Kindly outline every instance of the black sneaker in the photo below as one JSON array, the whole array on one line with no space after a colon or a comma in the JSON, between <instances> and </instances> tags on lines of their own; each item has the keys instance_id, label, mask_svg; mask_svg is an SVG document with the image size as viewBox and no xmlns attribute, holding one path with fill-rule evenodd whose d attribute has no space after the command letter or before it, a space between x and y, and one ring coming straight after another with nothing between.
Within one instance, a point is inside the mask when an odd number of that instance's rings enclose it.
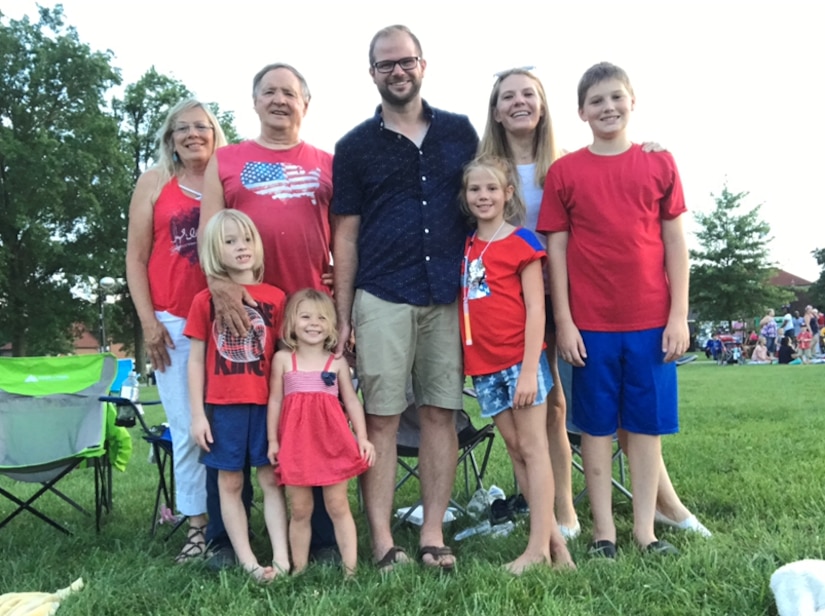
<instances>
[{"instance_id":1,"label":"black sneaker","mask_svg":"<svg viewBox=\"0 0 825 616\"><path fill-rule=\"evenodd\" d=\"M600 540L592 542L588 550L589 555L599 558L602 558L611 560L616 559L617 553L616 544L608 540Z\"/></svg>"},{"instance_id":2,"label":"black sneaker","mask_svg":"<svg viewBox=\"0 0 825 616\"><path fill-rule=\"evenodd\" d=\"M238 563L234 550L230 544L226 544L210 548L207 554L206 563L206 567L211 570L217 572L234 566Z\"/></svg>"},{"instance_id":3,"label":"black sneaker","mask_svg":"<svg viewBox=\"0 0 825 616\"><path fill-rule=\"evenodd\" d=\"M520 515L529 514L529 508L526 500L523 494L519 493L507 498L507 507L515 514Z\"/></svg>"},{"instance_id":4,"label":"black sneaker","mask_svg":"<svg viewBox=\"0 0 825 616\"><path fill-rule=\"evenodd\" d=\"M664 555L675 556L680 554L679 550L674 546L668 542L663 540L657 540L647 545L644 549L645 553L653 555Z\"/></svg>"},{"instance_id":5,"label":"black sneaker","mask_svg":"<svg viewBox=\"0 0 825 616\"><path fill-rule=\"evenodd\" d=\"M490 521L491 525L501 524L512 519L512 512L504 499L495 499L490 506Z\"/></svg>"}]
</instances>

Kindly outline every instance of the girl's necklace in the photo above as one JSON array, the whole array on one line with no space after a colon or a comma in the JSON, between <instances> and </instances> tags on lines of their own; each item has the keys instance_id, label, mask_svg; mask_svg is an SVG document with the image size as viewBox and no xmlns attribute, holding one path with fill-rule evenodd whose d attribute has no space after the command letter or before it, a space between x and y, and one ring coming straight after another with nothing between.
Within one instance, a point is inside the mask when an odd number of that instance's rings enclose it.
<instances>
[{"instance_id":1,"label":"girl's necklace","mask_svg":"<svg viewBox=\"0 0 825 616\"><path fill-rule=\"evenodd\" d=\"M469 256L478 233L477 229L471 237L464 255L463 264L464 268L462 284L463 290L463 320L465 335L465 345L469 347L473 345L470 321L469 308L470 266L470 261ZM483 262L483 257L487 250L507 223L504 219L488 241L475 261Z\"/></svg>"}]
</instances>

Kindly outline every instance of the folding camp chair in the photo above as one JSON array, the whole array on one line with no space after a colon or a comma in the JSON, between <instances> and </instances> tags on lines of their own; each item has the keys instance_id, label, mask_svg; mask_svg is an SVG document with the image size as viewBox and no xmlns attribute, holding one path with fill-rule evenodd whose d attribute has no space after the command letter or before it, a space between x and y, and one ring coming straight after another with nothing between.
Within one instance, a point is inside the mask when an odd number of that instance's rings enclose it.
<instances>
[{"instance_id":1,"label":"folding camp chair","mask_svg":"<svg viewBox=\"0 0 825 616\"><path fill-rule=\"evenodd\" d=\"M71 534L68 528L33 505L46 493L55 494L78 510L89 515L84 508L57 488L56 484L74 469L85 463L94 469L96 527L99 532L102 511L111 509L112 468L106 445L106 410L98 398L107 392L115 376L117 366L115 357L110 355L84 355L60 357L0 358L0 473L22 482L43 484L32 496L22 499L0 486L0 494L14 503L17 507L0 522L0 529L23 511L27 511L64 533Z\"/></svg>"},{"instance_id":2,"label":"folding camp chair","mask_svg":"<svg viewBox=\"0 0 825 616\"><path fill-rule=\"evenodd\" d=\"M457 461L457 465L463 465L465 494L468 501L472 493L470 488L471 470L474 483L473 491L483 488L483 479L487 469L495 435L494 424L489 423L478 430L472 423L468 414L463 409L456 412L456 428L459 449ZM420 426L417 407L411 403L401 416L397 437L397 448L399 475L395 488L396 492L412 478L420 480L418 457L420 438ZM420 500L395 521L393 530L408 519L423 501ZM464 515L464 507L451 498L450 505ZM480 465L475 455L477 448L483 452Z\"/></svg>"},{"instance_id":3,"label":"folding camp chair","mask_svg":"<svg viewBox=\"0 0 825 616\"><path fill-rule=\"evenodd\" d=\"M155 463L158 473L158 482L156 490L150 529L150 535L155 536L163 508L168 511L175 512L174 458L172 440L168 425L164 424L150 428L146 421L143 406L160 404L159 400L142 403L135 403L128 399L112 395L100 399L117 407L117 419L115 423L119 426L129 428L140 425L143 440L151 446L151 460ZM165 541L181 527L187 518L181 515L166 536Z\"/></svg>"},{"instance_id":4,"label":"folding camp chair","mask_svg":"<svg viewBox=\"0 0 825 616\"><path fill-rule=\"evenodd\" d=\"M572 466L584 476L584 471L581 459L581 438L582 432L572 421L572 402L573 398L572 365L559 358L558 363L560 378L567 404L567 433L573 455ZM616 476L612 478L613 488L632 501L632 494L626 486L627 482L625 456L616 436L614 434L614 448L612 458L613 464L617 467ZM574 497L574 504L578 504L587 494L586 487Z\"/></svg>"}]
</instances>

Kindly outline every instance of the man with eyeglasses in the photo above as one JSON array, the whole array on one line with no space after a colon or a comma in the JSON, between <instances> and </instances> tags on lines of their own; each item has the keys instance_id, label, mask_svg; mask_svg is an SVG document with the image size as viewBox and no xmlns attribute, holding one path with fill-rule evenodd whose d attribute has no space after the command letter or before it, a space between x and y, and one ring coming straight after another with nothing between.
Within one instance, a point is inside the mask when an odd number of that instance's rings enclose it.
<instances>
[{"instance_id":1,"label":"man with eyeglasses","mask_svg":"<svg viewBox=\"0 0 825 616\"><path fill-rule=\"evenodd\" d=\"M333 212L336 216L334 251L336 300L340 332L337 352L341 354L354 326L357 337L357 367L365 401L369 437L377 449L377 462L363 477L365 504L372 535L372 549L378 567L386 572L409 558L393 541L390 524L396 469L396 436L400 415L407 405L405 389L411 375L421 423L420 465L424 521L421 531L419 553L423 565L451 571L456 561L443 539L442 522L454 482L457 450L453 409L462 408L463 374L456 302L459 289L460 262L467 228L458 204L463 166L475 156L478 138L467 117L432 108L421 98L420 89L426 66L419 41L406 26L393 25L376 33L369 50L370 73L382 99L374 117L354 128L337 143L333 165Z\"/></svg>"}]
</instances>

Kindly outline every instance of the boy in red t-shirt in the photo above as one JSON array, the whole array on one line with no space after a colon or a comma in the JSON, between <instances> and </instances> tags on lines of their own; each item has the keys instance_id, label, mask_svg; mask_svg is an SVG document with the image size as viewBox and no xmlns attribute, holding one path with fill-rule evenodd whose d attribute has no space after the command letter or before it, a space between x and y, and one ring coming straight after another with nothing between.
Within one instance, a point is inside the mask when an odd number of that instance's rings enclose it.
<instances>
[{"instance_id":1,"label":"boy in red t-shirt","mask_svg":"<svg viewBox=\"0 0 825 616\"><path fill-rule=\"evenodd\" d=\"M562 157L551 166L547 175L537 230L548 234L548 265L559 355L574 366L573 420L583 432L584 465L594 523L590 554L614 558L616 535L611 502L612 435L621 427L629 433L627 452L634 486L634 538L646 553L679 553L671 544L656 539L653 525L660 464L660 435L678 432L677 392L674 360L684 353L690 340L687 323L689 266L681 215L686 211L680 180L673 158L668 152L645 153L627 137L627 125L636 100L626 72L610 63L601 63L588 69L578 86L579 114L593 132L593 145Z\"/></svg>"}]
</instances>

